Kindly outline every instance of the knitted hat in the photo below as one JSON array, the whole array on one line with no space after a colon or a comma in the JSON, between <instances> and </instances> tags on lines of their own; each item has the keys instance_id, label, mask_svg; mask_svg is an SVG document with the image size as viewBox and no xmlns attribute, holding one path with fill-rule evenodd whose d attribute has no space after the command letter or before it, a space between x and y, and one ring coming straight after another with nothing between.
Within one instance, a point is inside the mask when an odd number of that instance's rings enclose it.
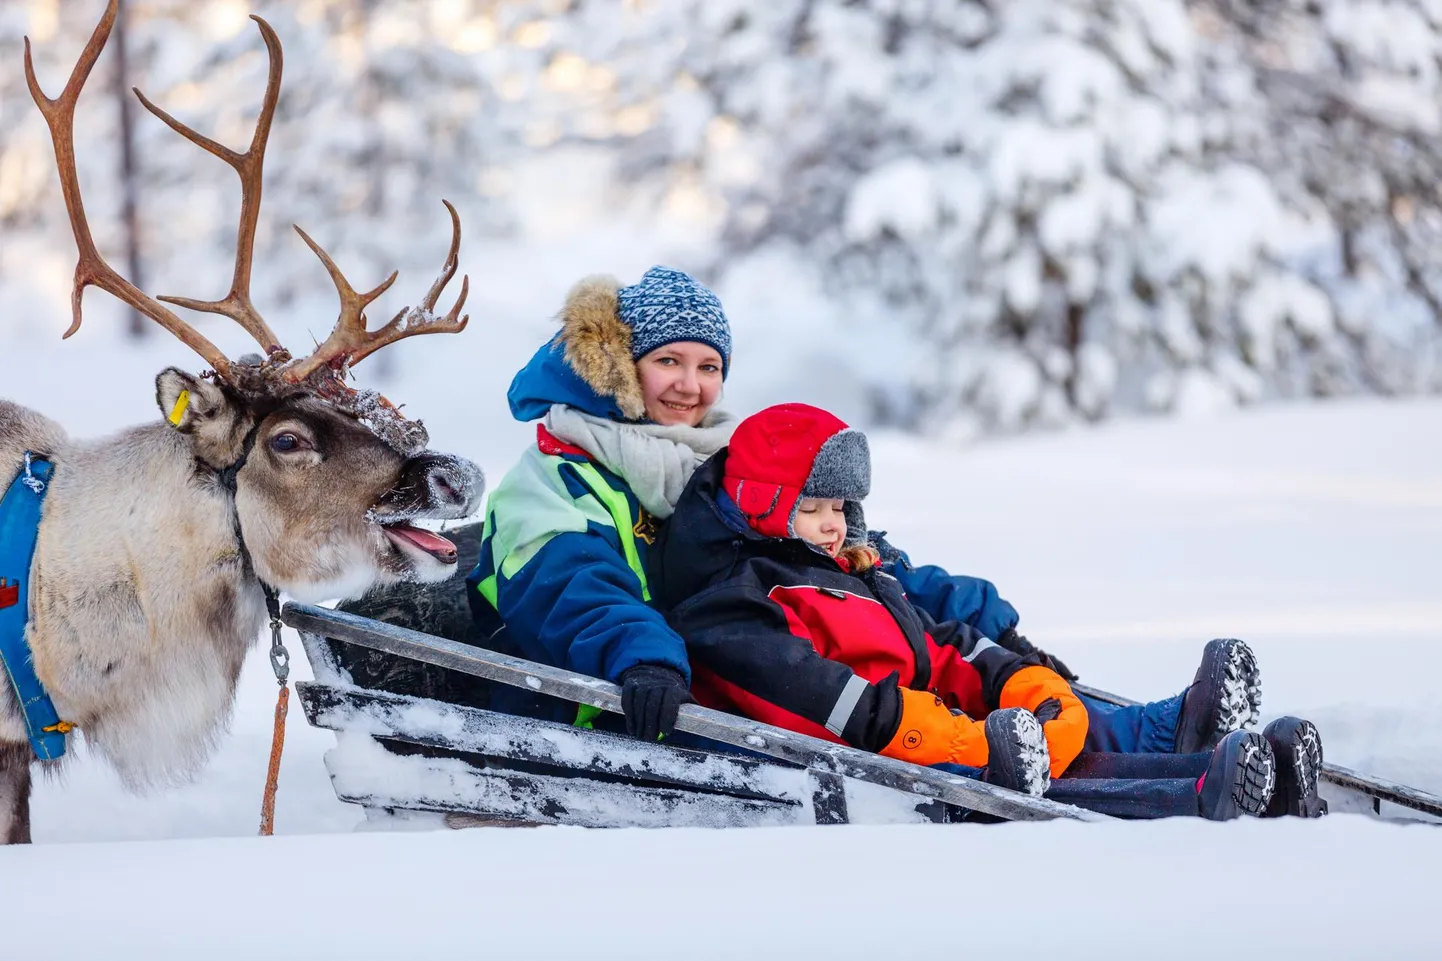
<instances>
[{"instance_id":1,"label":"knitted hat","mask_svg":"<svg viewBox=\"0 0 1442 961\"><path fill-rule=\"evenodd\" d=\"M846 545L866 543L866 528L860 502L870 493L870 458L867 437L826 411L804 404L783 404L766 409L742 421L731 438L724 470L723 487L758 533L774 537L796 537L794 520L799 501L804 497L843 500L847 528Z\"/></svg>"},{"instance_id":2,"label":"knitted hat","mask_svg":"<svg viewBox=\"0 0 1442 961\"><path fill-rule=\"evenodd\" d=\"M712 291L684 272L661 266L652 266L637 284L620 288L617 293L618 315L621 321L631 328L631 350L633 361L666 344L684 341L700 342L713 348L721 355L723 379L728 372L732 344L729 324L719 300Z\"/></svg>"}]
</instances>

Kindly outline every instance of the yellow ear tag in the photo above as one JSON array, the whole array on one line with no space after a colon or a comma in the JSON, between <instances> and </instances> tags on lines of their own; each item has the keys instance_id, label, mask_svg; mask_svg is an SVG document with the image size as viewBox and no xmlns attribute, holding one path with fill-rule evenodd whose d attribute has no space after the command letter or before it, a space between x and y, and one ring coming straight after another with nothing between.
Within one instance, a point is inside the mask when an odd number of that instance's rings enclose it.
<instances>
[{"instance_id":1,"label":"yellow ear tag","mask_svg":"<svg viewBox=\"0 0 1442 961\"><path fill-rule=\"evenodd\" d=\"M178 427L189 405L191 395L188 390L182 390L177 399L168 419L171 424Z\"/></svg>"}]
</instances>

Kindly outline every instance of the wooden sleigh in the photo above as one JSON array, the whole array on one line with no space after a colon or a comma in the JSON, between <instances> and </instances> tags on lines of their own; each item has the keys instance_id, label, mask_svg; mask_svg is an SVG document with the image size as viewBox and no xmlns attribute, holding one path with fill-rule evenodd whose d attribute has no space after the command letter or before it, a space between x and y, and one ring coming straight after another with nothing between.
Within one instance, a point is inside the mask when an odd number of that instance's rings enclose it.
<instances>
[{"instance_id":1,"label":"wooden sleigh","mask_svg":"<svg viewBox=\"0 0 1442 961\"><path fill-rule=\"evenodd\" d=\"M706 747L649 744L621 735L493 710L491 701L503 686L620 713L619 689L607 682L487 650L474 635L462 573L441 585L394 587L334 610L297 604L286 605L282 620L299 631L316 680L296 685L308 722L335 732L338 742L325 758L338 798L365 807L369 820L439 817L452 826L562 824L590 827L735 827L804 824L960 822L970 820L1107 820L1100 815L928 768L922 768L694 705L683 706L677 730L706 739ZM1336 810L1366 810L1387 817L1442 818L1442 798L1329 766L1324 794ZM475 556L479 526L448 532L464 556ZM1124 699L1089 689L1092 695L1124 704Z\"/></svg>"}]
</instances>

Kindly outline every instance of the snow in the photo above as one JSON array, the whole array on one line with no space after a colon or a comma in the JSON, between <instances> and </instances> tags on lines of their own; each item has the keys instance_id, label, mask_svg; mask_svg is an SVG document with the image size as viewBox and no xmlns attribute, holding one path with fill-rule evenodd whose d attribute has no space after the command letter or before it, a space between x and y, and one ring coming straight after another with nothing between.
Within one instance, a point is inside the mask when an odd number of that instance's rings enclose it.
<instances>
[{"instance_id":1,"label":"snow","mask_svg":"<svg viewBox=\"0 0 1442 961\"><path fill-rule=\"evenodd\" d=\"M1021 788L1025 793L1036 795L1043 793L1049 780L1050 754L1045 750L1046 744L1043 728L1036 716L1027 711L1020 711L1015 714L1014 723L1018 740L1022 746L1018 767L1022 775Z\"/></svg>"},{"instance_id":2,"label":"snow","mask_svg":"<svg viewBox=\"0 0 1442 961\"><path fill-rule=\"evenodd\" d=\"M937 186L933 182L929 166L917 157L904 157L869 172L856 183L849 198L844 218L844 231L848 239L854 242L867 242L879 236L886 228L907 239L920 239L935 226L938 210Z\"/></svg>"},{"instance_id":3,"label":"snow","mask_svg":"<svg viewBox=\"0 0 1442 961\"><path fill-rule=\"evenodd\" d=\"M1257 258L1280 247L1279 235L1284 219L1266 179L1254 168L1239 164L1230 165L1212 176L1202 177L1187 169L1174 169L1159 183L1160 197L1153 205L1146 244L1151 256L1151 268L1158 278L1170 279L1192 268L1199 271L1212 282L1222 284L1250 273Z\"/></svg>"},{"instance_id":4,"label":"snow","mask_svg":"<svg viewBox=\"0 0 1442 961\"><path fill-rule=\"evenodd\" d=\"M1208 371L1198 368L1183 370L1177 377L1169 405L1178 416L1184 418L1209 417L1235 406L1234 397L1223 382Z\"/></svg>"},{"instance_id":5,"label":"snow","mask_svg":"<svg viewBox=\"0 0 1442 961\"><path fill-rule=\"evenodd\" d=\"M893 956L901 944L939 955L955 945L996 958L1033 957L1046 950L1075 960L1156 956L1215 960L1219 951L1244 957L1427 958L1437 947L1426 866L1439 844L1438 832L1339 817L1319 824L1250 822L1224 825L1176 821L1111 829L1061 823L962 829L903 828L610 831L558 828L173 842L147 845L42 846L4 852L10 877L25 877L0 904L0 917L33 922L7 925L8 950L48 958L342 958L359 961L405 958L499 957L508 959L779 958L872 959ZM117 873L95 871L97 861L121 864L129 885L116 887ZM1039 892L1039 858L1054 882ZM66 910L69 923L32 923ZM1044 901L1045 925L1037 925L1038 901Z\"/></svg>"},{"instance_id":6,"label":"snow","mask_svg":"<svg viewBox=\"0 0 1442 961\"><path fill-rule=\"evenodd\" d=\"M1006 426L1014 426L1022 423L1030 411L1030 406L1034 401L1041 375L1036 364L1025 358L1008 355L997 359L988 366L986 376L982 383L980 396L986 405L997 412L1000 423Z\"/></svg>"}]
</instances>

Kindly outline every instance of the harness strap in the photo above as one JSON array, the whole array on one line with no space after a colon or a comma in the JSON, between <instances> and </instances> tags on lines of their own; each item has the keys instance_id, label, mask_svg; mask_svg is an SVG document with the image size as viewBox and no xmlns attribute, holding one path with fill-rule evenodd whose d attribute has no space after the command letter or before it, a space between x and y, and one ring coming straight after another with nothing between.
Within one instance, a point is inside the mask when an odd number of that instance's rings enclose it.
<instances>
[{"instance_id":1,"label":"harness strap","mask_svg":"<svg viewBox=\"0 0 1442 961\"><path fill-rule=\"evenodd\" d=\"M233 497L237 492L237 474L246 464L256 442L261 425L258 421L243 439L241 451L236 461L224 468L213 468L220 483ZM237 513L236 526L237 535L239 538L239 522Z\"/></svg>"},{"instance_id":2,"label":"harness strap","mask_svg":"<svg viewBox=\"0 0 1442 961\"><path fill-rule=\"evenodd\" d=\"M244 568L250 571L260 585L265 595L268 614L275 623L279 623L279 603L276 589L263 580L256 571L240 525L238 507L233 504L237 491L238 472L244 467L253 451L261 425L257 423L245 436L240 454L236 461L224 468L213 468L220 483L231 495L234 510L233 521L235 537Z\"/></svg>"},{"instance_id":3,"label":"harness strap","mask_svg":"<svg viewBox=\"0 0 1442 961\"><path fill-rule=\"evenodd\" d=\"M35 671L32 654L26 635L29 607L29 585L43 502L53 476L54 464L47 458L27 450L23 469L0 500L0 662L23 716L29 743L38 760L56 760L66 752L66 735L75 727L59 717L52 701Z\"/></svg>"}]
</instances>

